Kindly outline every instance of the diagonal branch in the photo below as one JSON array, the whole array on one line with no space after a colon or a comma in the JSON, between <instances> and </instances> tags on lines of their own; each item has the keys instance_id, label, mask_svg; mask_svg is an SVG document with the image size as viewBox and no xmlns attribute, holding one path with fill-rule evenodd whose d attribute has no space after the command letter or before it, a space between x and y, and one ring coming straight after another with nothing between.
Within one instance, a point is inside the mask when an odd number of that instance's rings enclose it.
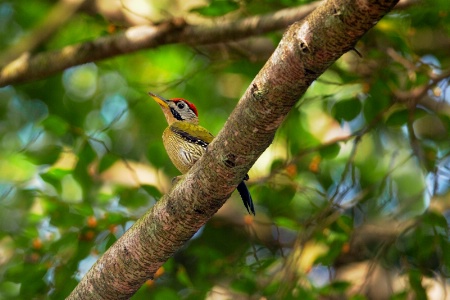
<instances>
[{"instance_id":1,"label":"diagonal branch","mask_svg":"<svg viewBox=\"0 0 450 300\"><path fill-rule=\"evenodd\" d=\"M122 32L110 36L102 37L92 41L68 46L58 50L39 53L32 55L28 52L24 52L17 59L0 69L0 87L12 84L45 78L70 67L144 49L155 48L162 45L174 43L183 43L195 46L237 40L285 28L291 24L302 19L317 7L322 2L315 2L293 8L284 9L273 13L230 21L221 21L213 25L188 25L181 19L175 19L156 25L145 25L132 27ZM405 8L417 2L417 0L403 0L396 8Z\"/></svg>"},{"instance_id":2,"label":"diagonal branch","mask_svg":"<svg viewBox=\"0 0 450 300\"><path fill-rule=\"evenodd\" d=\"M311 83L344 53L353 48L358 39L378 22L396 4L398 0L330 0L324 2L303 21L293 24L287 31L274 53L249 87L226 123L223 129L209 147L207 152L193 167L180 182L149 211L102 256L85 276L69 297L69 299L126 299L132 296L146 280L152 277L157 269L192 237L213 215L225 202L255 161L270 144L278 127L299 98L303 95Z\"/></svg>"}]
</instances>

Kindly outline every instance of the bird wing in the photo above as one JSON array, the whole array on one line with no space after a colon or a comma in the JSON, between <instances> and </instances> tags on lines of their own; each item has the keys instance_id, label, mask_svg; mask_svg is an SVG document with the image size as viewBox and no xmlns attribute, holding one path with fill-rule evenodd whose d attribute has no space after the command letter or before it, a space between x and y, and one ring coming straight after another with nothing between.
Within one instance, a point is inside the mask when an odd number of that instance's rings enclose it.
<instances>
[{"instance_id":1,"label":"bird wing","mask_svg":"<svg viewBox=\"0 0 450 300\"><path fill-rule=\"evenodd\" d=\"M176 122L170 125L170 129L184 139L189 142L197 144L205 148L211 143L214 137L208 130L201 126L190 123L182 122Z\"/></svg>"}]
</instances>

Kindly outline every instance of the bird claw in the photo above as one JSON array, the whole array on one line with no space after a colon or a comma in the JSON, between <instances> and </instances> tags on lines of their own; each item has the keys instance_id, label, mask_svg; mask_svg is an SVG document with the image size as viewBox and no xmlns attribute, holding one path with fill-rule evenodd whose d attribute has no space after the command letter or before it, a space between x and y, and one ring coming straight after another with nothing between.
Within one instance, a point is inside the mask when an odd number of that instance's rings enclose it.
<instances>
[{"instance_id":1,"label":"bird claw","mask_svg":"<svg viewBox=\"0 0 450 300\"><path fill-rule=\"evenodd\" d=\"M184 176L182 175L174 177L173 177L171 181L171 182L173 186L177 184Z\"/></svg>"}]
</instances>

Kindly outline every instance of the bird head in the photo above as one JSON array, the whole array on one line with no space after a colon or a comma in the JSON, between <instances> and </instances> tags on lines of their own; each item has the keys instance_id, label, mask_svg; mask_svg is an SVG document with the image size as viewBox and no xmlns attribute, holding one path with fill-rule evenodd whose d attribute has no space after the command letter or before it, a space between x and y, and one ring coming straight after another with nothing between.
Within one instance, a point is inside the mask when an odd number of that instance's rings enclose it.
<instances>
[{"instance_id":1,"label":"bird head","mask_svg":"<svg viewBox=\"0 0 450 300\"><path fill-rule=\"evenodd\" d=\"M156 94L149 92L149 94L161 107L168 123L170 125L175 122L179 121L190 122L188 123L198 124L198 113L196 108L194 104L190 102L185 99L181 98L166 99Z\"/></svg>"}]
</instances>

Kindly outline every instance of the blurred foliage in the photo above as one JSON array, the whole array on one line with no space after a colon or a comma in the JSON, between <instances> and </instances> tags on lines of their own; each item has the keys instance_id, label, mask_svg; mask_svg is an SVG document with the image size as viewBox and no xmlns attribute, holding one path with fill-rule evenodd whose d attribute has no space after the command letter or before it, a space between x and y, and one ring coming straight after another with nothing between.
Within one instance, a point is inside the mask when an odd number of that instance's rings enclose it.
<instances>
[{"instance_id":1,"label":"blurred foliage","mask_svg":"<svg viewBox=\"0 0 450 300\"><path fill-rule=\"evenodd\" d=\"M350 294L350 299L365 299L364 289L351 293L353 280L332 280L344 263L366 261L369 265L377 263L405 278L409 285L393 290L392 299L406 299L410 293L420 300L427 295L425 278L448 279L450 270L449 212L450 202L450 94L449 75L450 8L447 0L437 0L431 5L414 4L405 10L397 10L384 19L355 46L363 56L348 52L315 82L286 119L273 144L261 157L250 172L250 190L256 202L257 218L247 217L238 197L231 198L224 207L193 239L158 271L156 278L144 284L133 299L201 299L229 298L312 299ZM216 135L248 85L265 61L251 59L252 48L236 51L236 44L193 48L182 45L169 45L67 69L63 73L38 81L0 88L0 299L61 299L67 296L97 258L170 188L170 178L178 175L163 149L161 138L166 123L158 106L146 95L149 90L168 97L183 97L193 101L198 107L201 123ZM167 12L201 18L240 16L272 12L282 8L305 4L311 1L261 0L254 1L213 0L181 6L166 0ZM46 16L55 1L15 1L0 2L0 49L5 49L21 39ZM45 41L36 51L46 51L108 34L114 26L102 13L81 10L49 40ZM354 250L353 235L370 223L388 233L368 235L369 242ZM282 33L278 32L262 37L275 45ZM417 96L414 91L425 86L425 92ZM136 1L149 8L153 2ZM121 9L130 13L125 1ZM437 106L426 105L424 98Z\"/></svg>"}]
</instances>

